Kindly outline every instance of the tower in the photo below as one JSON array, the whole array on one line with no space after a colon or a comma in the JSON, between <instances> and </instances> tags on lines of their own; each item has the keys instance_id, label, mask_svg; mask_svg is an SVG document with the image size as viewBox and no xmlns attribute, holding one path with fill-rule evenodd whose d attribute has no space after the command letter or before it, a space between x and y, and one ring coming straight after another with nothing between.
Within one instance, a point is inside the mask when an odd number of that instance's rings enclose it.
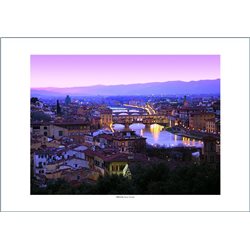
<instances>
[{"instance_id":1,"label":"tower","mask_svg":"<svg viewBox=\"0 0 250 250\"><path fill-rule=\"evenodd\" d=\"M62 111L61 113L61 108L59 102L59 100L57 100L57 115L61 115Z\"/></svg>"},{"instance_id":2,"label":"tower","mask_svg":"<svg viewBox=\"0 0 250 250\"><path fill-rule=\"evenodd\" d=\"M186 98L186 94L184 97L183 106L186 107L188 106L188 102Z\"/></svg>"},{"instance_id":3,"label":"tower","mask_svg":"<svg viewBox=\"0 0 250 250\"><path fill-rule=\"evenodd\" d=\"M67 95L65 99L65 105L67 106L71 103L71 99L69 95Z\"/></svg>"}]
</instances>

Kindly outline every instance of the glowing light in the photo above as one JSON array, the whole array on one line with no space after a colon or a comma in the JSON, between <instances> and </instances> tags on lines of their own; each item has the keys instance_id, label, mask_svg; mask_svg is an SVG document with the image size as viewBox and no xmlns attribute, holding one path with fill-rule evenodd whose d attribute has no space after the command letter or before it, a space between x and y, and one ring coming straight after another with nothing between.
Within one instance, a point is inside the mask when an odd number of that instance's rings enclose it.
<instances>
[{"instance_id":1,"label":"glowing light","mask_svg":"<svg viewBox=\"0 0 250 250\"><path fill-rule=\"evenodd\" d=\"M159 138L159 134L161 131L163 127L164 126L161 126L157 124L152 124L150 127L150 132L152 133L154 140L154 142L158 142Z\"/></svg>"}]
</instances>

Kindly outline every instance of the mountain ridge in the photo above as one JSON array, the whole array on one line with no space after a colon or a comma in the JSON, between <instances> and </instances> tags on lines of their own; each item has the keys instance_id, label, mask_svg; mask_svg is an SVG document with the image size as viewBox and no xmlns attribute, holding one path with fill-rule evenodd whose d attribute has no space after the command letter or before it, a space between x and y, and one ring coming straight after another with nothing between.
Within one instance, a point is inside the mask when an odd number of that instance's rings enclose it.
<instances>
[{"instance_id":1,"label":"mountain ridge","mask_svg":"<svg viewBox=\"0 0 250 250\"><path fill-rule=\"evenodd\" d=\"M148 95L153 94L157 95L166 94L172 95L187 94L220 94L220 79L208 79L210 80L186 81L172 81L160 82L138 83L130 84L108 85L98 85L79 87L57 88L58 87L35 88L31 88L31 96L63 96L67 94L74 96L79 96L83 95L88 96L102 95L106 96L119 95Z\"/></svg>"}]
</instances>

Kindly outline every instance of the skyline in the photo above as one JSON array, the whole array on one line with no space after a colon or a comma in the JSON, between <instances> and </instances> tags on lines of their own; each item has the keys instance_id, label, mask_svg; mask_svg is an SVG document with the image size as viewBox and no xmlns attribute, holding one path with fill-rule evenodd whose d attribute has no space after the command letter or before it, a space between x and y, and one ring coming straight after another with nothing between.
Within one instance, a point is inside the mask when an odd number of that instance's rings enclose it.
<instances>
[{"instance_id":1,"label":"skyline","mask_svg":"<svg viewBox=\"0 0 250 250\"><path fill-rule=\"evenodd\" d=\"M178 81L194 81L204 79L220 79L220 55L31 55L30 60L31 72L31 88L44 88L53 87L57 88L78 87L101 85L112 85L129 84L153 82Z\"/></svg>"}]
</instances>

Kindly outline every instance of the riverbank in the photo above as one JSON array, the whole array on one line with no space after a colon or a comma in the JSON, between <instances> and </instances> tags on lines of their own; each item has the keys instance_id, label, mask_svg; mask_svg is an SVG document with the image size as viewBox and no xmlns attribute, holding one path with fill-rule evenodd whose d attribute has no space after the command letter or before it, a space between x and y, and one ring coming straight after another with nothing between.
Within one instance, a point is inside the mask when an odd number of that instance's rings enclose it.
<instances>
[{"instance_id":1,"label":"riverbank","mask_svg":"<svg viewBox=\"0 0 250 250\"><path fill-rule=\"evenodd\" d=\"M184 128L176 127L169 127L165 129L167 131L178 136L186 137L192 139L199 140L203 140L203 137L206 136L212 136L218 139L219 139L219 135L215 135L207 133L202 132L194 131L185 130Z\"/></svg>"}]
</instances>

